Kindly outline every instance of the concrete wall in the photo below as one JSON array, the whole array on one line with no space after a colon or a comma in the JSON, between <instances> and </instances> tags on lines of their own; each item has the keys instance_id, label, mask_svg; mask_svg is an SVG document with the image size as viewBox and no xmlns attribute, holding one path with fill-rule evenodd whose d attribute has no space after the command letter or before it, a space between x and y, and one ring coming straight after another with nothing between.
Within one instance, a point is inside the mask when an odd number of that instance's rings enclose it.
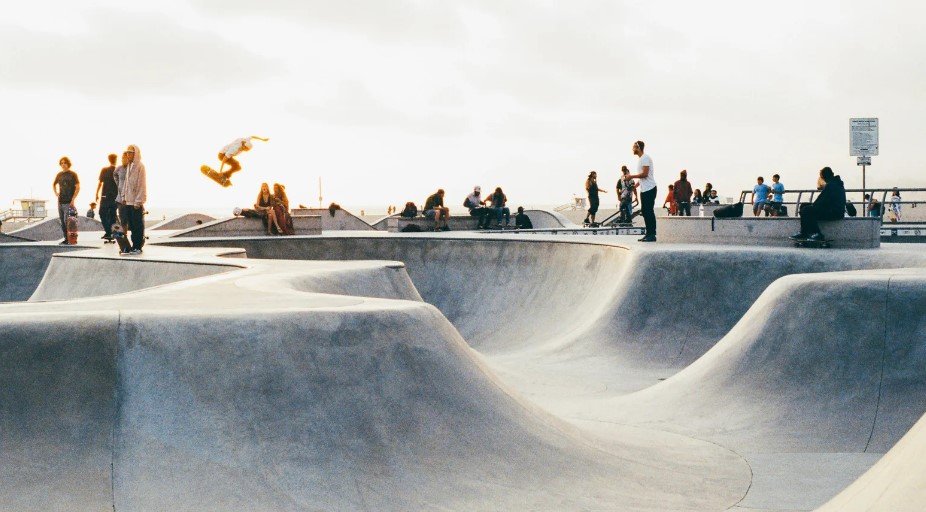
<instances>
[{"instance_id":1,"label":"concrete wall","mask_svg":"<svg viewBox=\"0 0 926 512\"><path fill-rule=\"evenodd\" d=\"M666 216L657 218L657 235L660 242L729 245L775 246L782 247L793 246L793 242L787 237L800 231L800 219L792 217L757 217L747 216L736 218L680 217ZM821 231L834 248L874 248L880 246L880 230L881 224L879 219L858 217L844 219L837 221L820 221Z\"/></svg>"},{"instance_id":2,"label":"concrete wall","mask_svg":"<svg viewBox=\"0 0 926 512\"><path fill-rule=\"evenodd\" d=\"M332 217L328 209L314 208L293 208L291 211L293 216L302 215L319 216L321 220L321 227L322 231L340 231L344 230L361 231L371 231L376 229L344 209L335 210L335 215Z\"/></svg>"},{"instance_id":3,"label":"concrete wall","mask_svg":"<svg viewBox=\"0 0 926 512\"><path fill-rule=\"evenodd\" d=\"M416 225L423 231L431 231L435 225L435 221L421 216L413 218L408 218L397 216L386 218L386 223L387 231L395 233L400 232L409 225ZM478 218L467 215L465 216L450 216L448 223L449 228L453 231L477 230Z\"/></svg>"},{"instance_id":4,"label":"concrete wall","mask_svg":"<svg viewBox=\"0 0 926 512\"><path fill-rule=\"evenodd\" d=\"M152 230L172 230L185 229L216 220L214 217L199 213L192 213L188 214L184 214L170 218L147 229Z\"/></svg>"},{"instance_id":5,"label":"concrete wall","mask_svg":"<svg viewBox=\"0 0 926 512\"><path fill-rule=\"evenodd\" d=\"M59 245L48 245L33 243L24 244L0 244L0 302L19 301L25 301L30 297L39 285L54 254L65 253L86 248L77 246Z\"/></svg>"},{"instance_id":6,"label":"concrete wall","mask_svg":"<svg viewBox=\"0 0 926 512\"><path fill-rule=\"evenodd\" d=\"M174 238L191 237L244 237L267 236L265 228L261 219L238 217L233 217L209 222L173 233L170 237ZM320 216L309 216L301 215L292 217L296 235L320 235L322 231L322 222Z\"/></svg>"}]
</instances>

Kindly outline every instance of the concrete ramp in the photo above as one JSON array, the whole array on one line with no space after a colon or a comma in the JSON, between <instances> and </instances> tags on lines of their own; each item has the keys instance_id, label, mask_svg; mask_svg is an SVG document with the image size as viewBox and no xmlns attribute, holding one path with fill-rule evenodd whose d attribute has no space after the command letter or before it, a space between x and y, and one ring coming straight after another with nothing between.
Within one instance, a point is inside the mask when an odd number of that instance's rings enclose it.
<instances>
[{"instance_id":1,"label":"concrete ramp","mask_svg":"<svg viewBox=\"0 0 926 512\"><path fill-rule=\"evenodd\" d=\"M374 231L375 228L355 215L343 209L336 209L332 217L328 209L316 208L292 208L292 215L318 215L321 219L321 231Z\"/></svg>"},{"instance_id":2,"label":"concrete ramp","mask_svg":"<svg viewBox=\"0 0 926 512\"><path fill-rule=\"evenodd\" d=\"M172 217L152 226L147 230L175 230L191 228L202 224L216 220L214 217L199 213L191 213L189 214L184 214Z\"/></svg>"},{"instance_id":3,"label":"concrete ramp","mask_svg":"<svg viewBox=\"0 0 926 512\"><path fill-rule=\"evenodd\" d=\"M926 456L926 416L924 416L884 457L859 479L825 505L819 508L817 512L920 512L926 500L926 472L923 467Z\"/></svg>"},{"instance_id":4,"label":"concrete ramp","mask_svg":"<svg viewBox=\"0 0 926 512\"><path fill-rule=\"evenodd\" d=\"M203 237L269 237L261 219L241 217L231 217L203 223L186 229L182 229L170 235L171 238ZM296 235L321 235L321 222L318 216L293 216L293 223Z\"/></svg>"},{"instance_id":5,"label":"concrete ramp","mask_svg":"<svg viewBox=\"0 0 926 512\"><path fill-rule=\"evenodd\" d=\"M565 216L557 212L552 212L544 210L525 210L525 214L530 218L532 224L535 229L579 228L581 225L575 223Z\"/></svg>"},{"instance_id":6,"label":"concrete ramp","mask_svg":"<svg viewBox=\"0 0 926 512\"><path fill-rule=\"evenodd\" d=\"M36 241L59 241L63 239L59 217L46 219L9 233L11 235ZM102 232L104 230L100 221L95 219L91 219L84 216L78 216L78 241L82 232Z\"/></svg>"},{"instance_id":7,"label":"concrete ramp","mask_svg":"<svg viewBox=\"0 0 926 512\"><path fill-rule=\"evenodd\" d=\"M33 243L0 245L0 302L25 301L33 294L41 281L54 254L70 252L86 248L80 246L58 245L49 245Z\"/></svg>"}]
</instances>

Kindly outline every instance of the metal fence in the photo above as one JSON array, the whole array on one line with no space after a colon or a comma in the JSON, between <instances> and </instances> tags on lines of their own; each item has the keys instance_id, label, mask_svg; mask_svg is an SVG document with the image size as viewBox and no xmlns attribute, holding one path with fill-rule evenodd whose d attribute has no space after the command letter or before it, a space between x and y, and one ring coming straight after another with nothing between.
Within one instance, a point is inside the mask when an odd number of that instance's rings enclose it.
<instances>
[{"instance_id":1,"label":"metal fence","mask_svg":"<svg viewBox=\"0 0 926 512\"><path fill-rule=\"evenodd\" d=\"M875 214L871 216L883 219L885 214L889 212L891 204L890 198L896 189L902 198L906 193L921 193L926 192L926 188L890 188L856 189L846 189L847 198L855 205L859 216L866 216L869 212L869 201L864 200L863 192L879 202L881 206ZM788 216L797 217L800 203L812 203L815 197L820 191L815 190L787 190L783 195L784 200L782 204L788 206ZM899 205L908 205L912 208L916 208L919 203L926 203L926 200L900 200ZM747 200L753 192L749 190L743 190L740 194L739 201L745 204L750 204ZM910 220L912 221L895 222L899 224L923 224L924 220ZM857 201L852 201L853 194L857 197Z\"/></svg>"}]
</instances>

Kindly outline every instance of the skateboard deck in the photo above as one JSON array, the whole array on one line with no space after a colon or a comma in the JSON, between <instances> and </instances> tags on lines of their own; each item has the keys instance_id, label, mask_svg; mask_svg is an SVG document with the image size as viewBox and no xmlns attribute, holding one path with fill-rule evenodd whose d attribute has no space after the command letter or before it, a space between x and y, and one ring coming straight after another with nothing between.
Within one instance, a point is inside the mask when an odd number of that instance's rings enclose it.
<instances>
[{"instance_id":1,"label":"skateboard deck","mask_svg":"<svg viewBox=\"0 0 926 512\"><path fill-rule=\"evenodd\" d=\"M78 221L76 209L70 208L67 214L67 217L65 222L67 235L67 240L68 244L73 245L77 244L78 236Z\"/></svg>"},{"instance_id":2,"label":"skateboard deck","mask_svg":"<svg viewBox=\"0 0 926 512\"><path fill-rule=\"evenodd\" d=\"M218 184L226 188L231 186L232 184L230 180L210 167L206 165L202 165L200 169L203 174L208 177L214 181Z\"/></svg>"},{"instance_id":3,"label":"skateboard deck","mask_svg":"<svg viewBox=\"0 0 926 512\"><path fill-rule=\"evenodd\" d=\"M112 227L112 233L113 237L119 248L120 254L125 253L129 250L131 250L131 245L121 224L116 222Z\"/></svg>"},{"instance_id":4,"label":"skateboard deck","mask_svg":"<svg viewBox=\"0 0 926 512\"><path fill-rule=\"evenodd\" d=\"M804 248L830 248L831 246L828 240L810 241L812 240L794 240L794 246Z\"/></svg>"}]
</instances>

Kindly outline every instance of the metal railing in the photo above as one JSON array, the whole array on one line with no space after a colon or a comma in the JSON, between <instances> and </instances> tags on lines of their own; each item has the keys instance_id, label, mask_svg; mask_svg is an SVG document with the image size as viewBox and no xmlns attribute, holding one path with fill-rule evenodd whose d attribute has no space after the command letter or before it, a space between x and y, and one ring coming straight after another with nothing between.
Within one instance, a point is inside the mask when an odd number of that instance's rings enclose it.
<instances>
[{"instance_id":1,"label":"metal railing","mask_svg":"<svg viewBox=\"0 0 926 512\"><path fill-rule=\"evenodd\" d=\"M858 216L868 216L868 204L863 197L863 193L877 200L877 194L881 196L880 202L881 208L876 217L883 219L884 214L890 210L890 195L894 193L895 188L875 188L871 189L846 189L847 199L851 200L851 194L858 194L860 202L852 204L860 204ZM819 190L788 190L782 194L784 200L782 204L788 206L793 205L793 208L788 207L788 217L798 217L798 206L802 203L811 203ZM900 193L901 197L908 192L926 192L926 188L899 188L895 189ZM750 190L743 190L740 194L739 201L745 205L751 203L746 200L754 192ZM922 200L918 201L900 200L900 205L910 205L915 208L920 203L926 202ZM920 222L897 222L897 224L924 224ZM788 196L795 196L793 200L787 200Z\"/></svg>"},{"instance_id":2,"label":"metal railing","mask_svg":"<svg viewBox=\"0 0 926 512\"><path fill-rule=\"evenodd\" d=\"M46 209L30 209L26 210L22 209L9 209L4 211L0 212L0 221L14 220L30 220L43 219L47 217Z\"/></svg>"}]
</instances>

